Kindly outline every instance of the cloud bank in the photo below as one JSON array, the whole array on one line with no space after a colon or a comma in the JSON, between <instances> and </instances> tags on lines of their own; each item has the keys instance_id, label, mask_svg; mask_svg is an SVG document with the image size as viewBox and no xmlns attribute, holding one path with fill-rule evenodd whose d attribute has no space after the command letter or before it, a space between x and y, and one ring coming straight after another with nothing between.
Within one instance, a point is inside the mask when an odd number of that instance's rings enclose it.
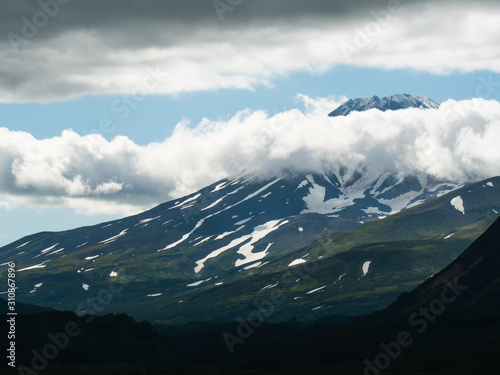
<instances>
[{"instance_id":1,"label":"cloud bank","mask_svg":"<svg viewBox=\"0 0 500 375\"><path fill-rule=\"evenodd\" d=\"M320 73L340 65L348 65L389 69L408 68L440 74L486 70L500 73L500 51L497 44L500 39L500 3L496 1L474 1L395 0L355 1L286 0L218 1L227 7L217 10L213 1L199 0L168 1L118 0L42 0L38 1L18 0L5 4L0 19L0 102L49 102L79 97L90 94L132 94L136 93L173 95L184 92L224 89L253 89L260 86L271 86L275 79L297 72Z\"/></svg>"},{"instance_id":2,"label":"cloud bank","mask_svg":"<svg viewBox=\"0 0 500 375\"><path fill-rule=\"evenodd\" d=\"M410 109L382 112L374 109L364 112L353 113L346 117L329 118L326 114L340 104L340 100L328 98L315 98L299 95L304 103L305 110L294 109L271 116L262 111L242 110L227 121L213 121L205 119L195 126L185 123L178 123L172 136L160 142L141 146L120 135L109 142L98 134L81 136L68 129L58 137L38 140L28 133L0 128L0 207L11 208L19 205L67 206L88 214L105 213L131 214L194 191L227 176L235 175L245 170L260 174L265 178L282 174L284 170L314 172L337 171L341 165L353 170L363 164L380 171L389 170L398 173L428 173L439 178L457 181L476 180L500 174L500 150L497 142L500 137L500 103L493 100L474 99L465 101L447 101L435 110Z\"/></svg>"}]
</instances>

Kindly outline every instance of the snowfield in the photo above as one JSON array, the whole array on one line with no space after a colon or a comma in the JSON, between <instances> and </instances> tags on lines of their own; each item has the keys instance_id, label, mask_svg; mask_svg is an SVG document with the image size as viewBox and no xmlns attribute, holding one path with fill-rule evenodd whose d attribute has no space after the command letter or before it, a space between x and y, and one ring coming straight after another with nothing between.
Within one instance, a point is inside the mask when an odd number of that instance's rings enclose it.
<instances>
[{"instance_id":1,"label":"snowfield","mask_svg":"<svg viewBox=\"0 0 500 375\"><path fill-rule=\"evenodd\" d=\"M452 206L463 214L465 214L464 203L461 197L460 196L456 196L458 197L453 198L450 202Z\"/></svg>"}]
</instances>

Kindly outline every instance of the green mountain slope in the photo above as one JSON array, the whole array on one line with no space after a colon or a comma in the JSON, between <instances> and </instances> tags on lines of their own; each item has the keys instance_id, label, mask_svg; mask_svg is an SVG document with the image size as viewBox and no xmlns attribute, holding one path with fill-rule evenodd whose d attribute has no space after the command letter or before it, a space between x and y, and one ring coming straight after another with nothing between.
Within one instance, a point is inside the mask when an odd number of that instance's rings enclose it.
<instances>
[{"instance_id":1,"label":"green mountain slope","mask_svg":"<svg viewBox=\"0 0 500 375\"><path fill-rule=\"evenodd\" d=\"M127 313L140 320L146 319L156 323L179 323L194 320L233 320L259 311L259 307L271 304L264 318L269 321L282 321L295 316L303 320L312 320L322 316L334 314L361 314L385 307L400 293L411 289L446 266L491 224L500 210L500 178L496 177L464 187L428 202L347 231L332 234L305 246L306 241L290 236L309 232L322 233L322 221L313 215L300 215L272 234L281 246L253 268L234 268L234 255L223 253L217 257L218 269L212 269L209 263L198 275L192 272L193 258L200 246L187 245L180 251L147 252L155 238L146 238L135 235L128 236L126 241L118 242L110 253L105 243L76 250L65 256L53 259L42 268L34 268L18 272L18 297L20 301L83 313ZM460 196L461 206L455 203ZM57 234L69 236L70 232ZM40 288L33 287L43 282Z\"/></svg>"}]
</instances>

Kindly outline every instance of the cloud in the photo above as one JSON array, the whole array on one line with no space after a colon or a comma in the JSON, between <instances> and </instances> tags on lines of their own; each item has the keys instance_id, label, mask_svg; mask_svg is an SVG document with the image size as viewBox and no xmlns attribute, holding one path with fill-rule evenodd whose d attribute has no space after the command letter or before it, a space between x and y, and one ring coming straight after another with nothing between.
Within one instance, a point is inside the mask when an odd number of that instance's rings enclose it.
<instances>
[{"instance_id":1,"label":"cloud","mask_svg":"<svg viewBox=\"0 0 500 375\"><path fill-rule=\"evenodd\" d=\"M87 213L130 214L194 191L227 176L235 175L244 170L259 174L263 179L281 175L285 170L298 172L337 172L341 166L352 172L364 165L381 173L387 170L396 173L427 173L439 178L460 182L491 177L500 173L500 151L496 142L500 137L500 102L475 99L463 101L448 100L436 110L411 109L382 112L374 109L364 112L354 112L346 117L329 118L326 114L340 104L342 99L328 98L312 98L299 94L306 110L294 109L271 116L262 111L242 110L226 121L216 121L205 119L195 126L185 122L178 124L172 136L161 141L141 146L120 135L110 142L97 134L81 136L68 129L58 137L38 140L28 133L0 128L0 207L31 206L65 206Z\"/></svg>"},{"instance_id":2,"label":"cloud","mask_svg":"<svg viewBox=\"0 0 500 375\"><path fill-rule=\"evenodd\" d=\"M179 93L233 88L250 90L260 86L271 86L274 80L296 72L320 73L341 65L348 65L392 69L407 68L444 74L454 71L467 72L481 70L500 72L500 53L496 45L499 39L500 5L497 1L412 1L408 0L364 1L292 1L266 0L244 1L225 13L221 22L212 1L191 0L179 1L151 1L41 0L43 4L59 2L57 7L44 9L36 2L21 0L8 4L0 16L0 102L45 102L65 100L91 94L132 94L137 93L174 95Z\"/></svg>"}]
</instances>

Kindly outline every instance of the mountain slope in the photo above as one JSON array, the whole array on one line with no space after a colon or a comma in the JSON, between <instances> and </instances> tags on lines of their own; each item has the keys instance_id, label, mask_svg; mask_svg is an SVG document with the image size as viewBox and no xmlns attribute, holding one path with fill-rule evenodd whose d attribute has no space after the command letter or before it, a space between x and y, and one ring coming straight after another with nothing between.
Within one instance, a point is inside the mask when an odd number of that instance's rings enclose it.
<instances>
[{"instance_id":1,"label":"mountain slope","mask_svg":"<svg viewBox=\"0 0 500 375\"><path fill-rule=\"evenodd\" d=\"M458 186L454 183L435 181L425 176L397 178L389 173L380 174L369 170L350 172L340 170L336 173L317 175L287 175L271 180L263 180L250 174L233 180L222 180L200 191L178 200L165 203L141 214L94 226L56 233L41 233L23 238L0 249L0 261L15 260L21 272L33 269L50 269L53 260L72 254L80 254L73 270L83 272L96 267L104 256L120 251L117 261L148 254L167 258L171 266L168 271L171 276L184 276L207 272L209 268L213 270L225 270L231 265L239 269L262 260L270 253L294 250L291 245L296 249L330 233L344 230L358 226L365 221L391 214L454 189ZM287 236L272 236L285 231Z\"/></svg>"},{"instance_id":2,"label":"mountain slope","mask_svg":"<svg viewBox=\"0 0 500 375\"><path fill-rule=\"evenodd\" d=\"M202 337L199 346L179 355L177 362L181 367L186 358L196 358L196 366L203 367L208 364L221 363L239 369L273 369L283 371L293 369L296 373L375 374L496 374L500 362L498 358L500 325L500 310L497 305L500 298L499 276L496 268L499 263L500 219L497 219L466 251L441 272L428 279L412 292L404 294L393 304L382 312L357 318L346 324L336 317L322 319L305 326L293 320L279 324L252 325L250 321L232 325L199 324L193 327L165 327L162 331L180 341L195 337ZM454 301L446 304L446 309L434 320L432 313L439 305L435 301L442 301L442 289L448 287L438 278L446 278L456 285L467 286ZM409 324L409 315L419 313L431 316L424 331L421 324ZM238 335L238 328L248 327L250 334L241 341L227 341L228 334ZM395 347L402 332L409 338L408 345ZM454 296L454 290L446 294L446 299ZM229 354L229 346L234 351Z\"/></svg>"},{"instance_id":3,"label":"mountain slope","mask_svg":"<svg viewBox=\"0 0 500 375\"><path fill-rule=\"evenodd\" d=\"M375 108L381 111L405 109L406 108L434 109L439 107L440 104L424 96L416 94L402 94L400 95L395 95L388 97L381 98L374 96L371 98L358 98L349 100L330 113L329 114L330 117L345 116L352 112L357 112L364 111Z\"/></svg>"},{"instance_id":4,"label":"mountain slope","mask_svg":"<svg viewBox=\"0 0 500 375\"><path fill-rule=\"evenodd\" d=\"M411 292L400 297L398 301L393 304L387 309L387 313L396 314L404 314L414 311L420 306L425 306L436 300L443 300L444 290L448 289L448 296L444 300L452 299L450 293L456 294L456 298L446 304L447 311L455 311L466 315L470 310L476 313L480 311L487 312L500 311L500 274L499 270L500 260L499 242L500 230L500 219L497 219L482 235L448 266Z\"/></svg>"},{"instance_id":5,"label":"mountain slope","mask_svg":"<svg viewBox=\"0 0 500 375\"><path fill-rule=\"evenodd\" d=\"M310 241L342 226L347 229L353 220L317 214L300 214L276 222L289 221L273 231L256 221L261 215L253 216L247 223L253 222L263 230L251 226L245 233L244 223L234 227L234 233L226 235L224 245L236 241L237 245L207 260L199 273L194 272L198 260L210 253L219 239L238 218L228 217L229 222L206 219L214 202L205 202L198 211L205 219L197 229L193 230L202 219L194 215L190 223L185 223L182 213L197 194L182 200L168 203L140 215L97 226L58 233L44 233L28 237L1 249L2 259L15 259L18 266L18 300L86 313L127 312L137 318L161 322L183 322L195 319L231 320L255 310L254 301L266 300L271 292L279 290L286 294L287 302L276 307L271 320L284 320L294 315L309 319L335 312L358 314L386 306L400 293L411 288L445 266L479 235L481 230L500 208L500 178L493 178L461 189L426 203L348 231L327 236L320 242L309 245ZM235 184L215 201L229 199L241 192L240 200L228 201L228 214L234 214L233 208L249 204L246 209L254 209L275 192L262 190L262 185L248 185L233 181L211 186L211 192L218 186ZM238 258L244 260L238 252L252 241L257 254L265 251L264 258L235 267ZM214 234L199 238L194 235L164 251L163 231L174 232L171 245L192 231L210 230ZM284 179L271 185L282 191L294 191L298 181L288 182ZM391 279L391 272L399 272L410 262L423 265L403 273L404 279ZM85 301L110 292L112 297L96 307ZM464 214L450 203L457 195L463 197ZM394 256L396 260L388 270L381 268L387 256ZM292 285L276 284L284 275L291 275ZM447 241L446 251L438 253L440 241ZM367 275L361 278L366 261L371 261ZM280 197L284 207L293 200L284 195ZM328 284L329 286L313 293L307 293ZM274 218L263 214L265 223ZM183 232L175 229L183 225L188 228ZM254 197L237 204L252 193ZM112 238L123 231L128 228L126 234ZM480 223L484 220L476 229L468 227ZM40 268L29 268L34 264Z\"/></svg>"},{"instance_id":6,"label":"mountain slope","mask_svg":"<svg viewBox=\"0 0 500 375\"><path fill-rule=\"evenodd\" d=\"M237 327L199 327L197 332L187 332L186 337L207 336L214 338L196 350L179 357L180 361L189 356L197 358L198 366L209 363L225 363L237 368L294 370L298 373L377 374L496 374L500 362L498 357L500 326L500 287L497 267L499 263L500 219L497 219L467 250L440 273L427 280L410 293L406 293L384 311L354 319L348 324L337 324L337 318L319 320L304 328L293 321L278 325L266 324L255 328L250 336L241 343L232 343L233 355L228 355L228 343L223 338L228 332L236 333ZM411 316L418 316L418 320L412 319ZM447 278L452 286L444 282ZM445 305L442 309L439 302Z\"/></svg>"},{"instance_id":7,"label":"mountain slope","mask_svg":"<svg viewBox=\"0 0 500 375\"><path fill-rule=\"evenodd\" d=\"M209 319L227 320L247 315L256 309L254 301L267 301L275 290L284 295L283 301L273 307L273 314L265 321L282 321L296 316L303 320L311 320L326 314L344 314L357 315L383 308L392 302L401 292L410 290L446 266L474 241L495 219L500 206L500 190L487 185L491 182L495 187L500 180L496 178L465 187L434 200L388 217L345 232L335 233L295 252L271 255L266 266L247 270L244 274L218 273L218 280L210 280L195 287L190 296L184 295L183 303L172 306L172 319L176 316L195 315L198 320ZM451 200L458 196L463 196L465 215L450 204ZM161 307L159 300L152 302L152 306ZM407 224L415 221L414 228ZM363 271L366 263L366 276ZM223 281L224 285L216 285ZM153 319L153 314L147 317Z\"/></svg>"},{"instance_id":8,"label":"mountain slope","mask_svg":"<svg viewBox=\"0 0 500 375\"><path fill-rule=\"evenodd\" d=\"M83 331L60 356L51 362L50 373L107 373L103 366L107 365L107 371L126 373L142 372L161 373L228 374L243 373L276 374L350 374L354 373L377 374L496 374L500 363L498 358L500 326L500 289L496 267L499 263L500 219L497 219L465 252L441 272L430 278L410 293L406 294L384 311L355 319L346 324L344 318L332 316L306 325L293 320L278 324L243 320L227 323L196 322L181 326L158 327L169 339L162 339L145 324L137 324L125 316L108 316L100 318L89 324L85 320L90 317L79 318L68 312L52 312L29 318L21 329L30 330L36 343L21 340L18 350L24 361L30 359L30 348L46 344L46 331L58 332L69 321L77 322ZM438 305L434 301L443 301L444 278L468 288L458 288L458 297L446 304L445 309L420 332L421 325L408 324L408 317L426 307L432 312ZM394 346L404 332L407 345ZM447 300L457 294L451 288L446 295ZM231 334L237 341L227 341ZM69 363L63 368L58 366L62 363ZM83 368L80 364L92 365Z\"/></svg>"}]
</instances>

